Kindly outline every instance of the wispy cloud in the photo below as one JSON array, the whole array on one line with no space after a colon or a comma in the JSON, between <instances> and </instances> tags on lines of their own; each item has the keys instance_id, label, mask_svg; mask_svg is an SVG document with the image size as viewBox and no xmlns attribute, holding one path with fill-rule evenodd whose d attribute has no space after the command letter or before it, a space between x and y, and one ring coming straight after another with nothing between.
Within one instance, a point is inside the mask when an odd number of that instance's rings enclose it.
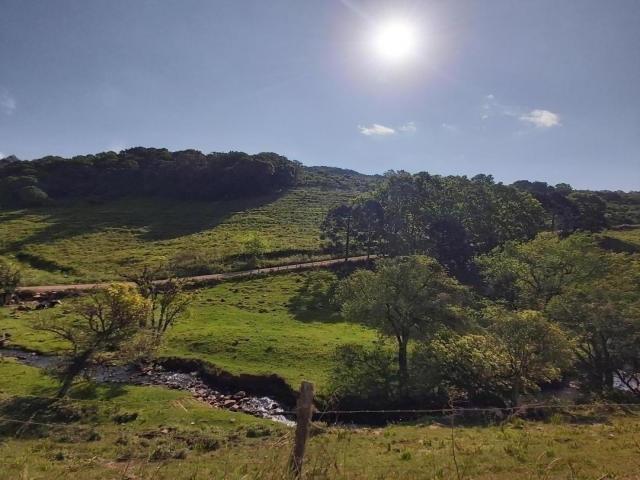
<instances>
[{"instance_id":1,"label":"wispy cloud","mask_svg":"<svg viewBox=\"0 0 640 480\"><path fill-rule=\"evenodd\" d=\"M519 117L520 120L534 125L539 128L549 128L559 126L561 126L560 119L559 115L548 110L539 109L535 109L530 112Z\"/></svg>"},{"instance_id":2,"label":"wispy cloud","mask_svg":"<svg viewBox=\"0 0 640 480\"><path fill-rule=\"evenodd\" d=\"M394 135L397 133L395 129L390 127L385 126L380 124L375 123L369 126L361 126L363 125L358 126L360 133L366 136L389 136Z\"/></svg>"},{"instance_id":3,"label":"wispy cloud","mask_svg":"<svg viewBox=\"0 0 640 480\"><path fill-rule=\"evenodd\" d=\"M458 126L457 126L453 124L445 123L441 123L441 128L446 131L451 132L458 132L459 130Z\"/></svg>"},{"instance_id":4,"label":"wispy cloud","mask_svg":"<svg viewBox=\"0 0 640 480\"><path fill-rule=\"evenodd\" d=\"M524 122L539 128L549 128L562 126L559 114L543 109L534 109L530 110L519 106L503 104L499 102L493 94L489 94L484 96L481 118L483 120L487 120L493 117L505 116L515 118L522 122Z\"/></svg>"},{"instance_id":5,"label":"wispy cloud","mask_svg":"<svg viewBox=\"0 0 640 480\"><path fill-rule=\"evenodd\" d=\"M415 122L412 121L398 127L397 126L397 130L406 133L414 133L418 130L417 129Z\"/></svg>"},{"instance_id":6,"label":"wispy cloud","mask_svg":"<svg viewBox=\"0 0 640 480\"><path fill-rule=\"evenodd\" d=\"M17 107L16 100L11 95L8 90L0 86L0 112L5 113L3 114L9 115L13 114Z\"/></svg>"},{"instance_id":7,"label":"wispy cloud","mask_svg":"<svg viewBox=\"0 0 640 480\"><path fill-rule=\"evenodd\" d=\"M418 130L415 122L411 121L401 125L392 127L376 123L367 126L359 125L358 129L362 135L369 136L387 137L402 134L413 134Z\"/></svg>"},{"instance_id":8,"label":"wispy cloud","mask_svg":"<svg viewBox=\"0 0 640 480\"><path fill-rule=\"evenodd\" d=\"M2 152L0 152L0 159L1 159L5 158L5 154Z\"/></svg>"}]
</instances>

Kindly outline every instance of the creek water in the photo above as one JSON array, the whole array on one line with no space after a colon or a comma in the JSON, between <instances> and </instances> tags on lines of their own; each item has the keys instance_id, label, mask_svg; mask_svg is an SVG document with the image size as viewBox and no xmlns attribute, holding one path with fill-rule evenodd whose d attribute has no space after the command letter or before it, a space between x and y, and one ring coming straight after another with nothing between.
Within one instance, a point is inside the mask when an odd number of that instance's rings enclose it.
<instances>
[{"instance_id":1,"label":"creek water","mask_svg":"<svg viewBox=\"0 0 640 480\"><path fill-rule=\"evenodd\" d=\"M185 373L168 370L158 365L153 365L142 368L132 365L113 365L106 364L92 366L86 370L85 375L98 383L116 383L123 384L160 386L189 392L196 398L216 408L221 408L253 415L289 425L296 424L285 416L286 406L267 396L254 396L249 392L241 391L235 392L221 391L210 386L199 376L198 372ZM11 357L23 364L44 369L54 369L62 364L63 358L58 356L44 355L16 349L0 348L0 357Z\"/></svg>"}]
</instances>

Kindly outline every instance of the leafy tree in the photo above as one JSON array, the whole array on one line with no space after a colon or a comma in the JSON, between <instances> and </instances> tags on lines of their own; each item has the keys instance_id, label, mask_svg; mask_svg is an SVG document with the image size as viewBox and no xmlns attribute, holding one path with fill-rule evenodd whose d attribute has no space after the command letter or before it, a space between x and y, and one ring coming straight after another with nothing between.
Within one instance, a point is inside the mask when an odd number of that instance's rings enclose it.
<instances>
[{"instance_id":1,"label":"leafy tree","mask_svg":"<svg viewBox=\"0 0 640 480\"><path fill-rule=\"evenodd\" d=\"M61 384L58 394L59 399L66 396L75 378L83 372L96 356L108 352L117 353L130 338L136 334L149 317L150 304L136 291L135 287L125 284L113 284L105 289L95 292L74 307L74 316L70 319L43 318L36 328L53 334L69 343L71 348L67 356L66 365L61 373Z\"/></svg>"},{"instance_id":2,"label":"leafy tree","mask_svg":"<svg viewBox=\"0 0 640 480\"><path fill-rule=\"evenodd\" d=\"M533 311L509 311L501 309L490 309L486 314L492 323L489 330L495 340L495 351L503 359L500 363L505 381L510 385L512 405L518 405L521 394L539 391L539 384L559 379L563 370L571 364L571 356L570 341L558 325L548 321L541 312Z\"/></svg>"},{"instance_id":3,"label":"leafy tree","mask_svg":"<svg viewBox=\"0 0 640 480\"><path fill-rule=\"evenodd\" d=\"M405 393L408 383L408 343L414 337L428 338L442 327L456 324L458 319L456 307L460 305L465 291L456 280L449 277L437 261L428 257L415 256L380 260L375 271L358 270L343 282L339 289L339 298L341 302L343 315L347 318L365 323L377 329L384 335L392 336L397 342L397 358L401 389Z\"/></svg>"},{"instance_id":4,"label":"leafy tree","mask_svg":"<svg viewBox=\"0 0 640 480\"><path fill-rule=\"evenodd\" d=\"M321 239L327 241L330 250L343 253L345 260L349 258L351 251L351 247L353 232L353 208L348 205L342 204L330 210L320 227L321 231Z\"/></svg>"},{"instance_id":5,"label":"leafy tree","mask_svg":"<svg viewBox=\"0 0 640 480\"><path fill-rule=\"evenodd\" d=\"M148 317L144 320L140 326L151 330L156 337L160 337L179 320L187 315L189 306L194 297L185 290L186 285L185 281L173 277L162 281L155 280L159 275L159 271L148 268L144 268L138 275L133 276L129 279L134 282L140 295L149 303Z\"/></svg>"},{"instance_id":6,"label":"leafy tree","mask_svg":"<svg viewBox=\"0 0 640 480\"><path fill-rule=\"evenodd\" d=\"M551 301L547 308L550 316L571 331L576 337L575 352L580 372L589 386L599 392L604 393L613 391L616 377L629 389L640 396L640 303L640 259L626 255L602 252L601 256L607 264L606 272L570 287Z\"/></svg>"},{"instance_id":7,"label":"leafy tree","mask_svg":"<svg viewBox=\"0 0 640 480\"><path fill-rule=\"evenodd\" d=\"M491 294L495 297L504 299L514 306L537 309L543 309L553 297L563 292L569 285L589 279L605 268L601 255L602 252L594 238L586 234L578 233L565 238L550 232L539 233L531 242L510 242L488 254L478 258L477 262L491 290Z\"/></svg>"},{"instance_id":8,"label":"leafy tree","mask_svg":"<svg viewBox=\"0 0 640 480\"><path fill-rule=\"evenodd\" d=\"M353 225L352 228L353 232L352 236L357 248L366 253L367 257L374 253L379 253L381 249L383 240L383 232L384 212L380 203L372 199L362 199L355 202L352 208Z\"/></svg>"},{"instance_id":9,"label":"leafy tree","mask_svg":"<svg viewBox=\"0 0 640 480\"><path fill-rule=\"evenodd\" d=\"M606 217L606 203L596 194L581 192L576 192L571 194L568 198L572 201L576 208L578 213L575 225L577 229L593 232L598 232L606 228L607 224Z\"/></svg>"},{"instance_id":10,"label":"leafy tree","mask_svg":"<svg viewBox=\"0 0 640 480\"><path fill-rule=\"evenodd\" d=\"M10 302L21 280L21 269L7 260L0 258L0 305L5 305Z\"/></svg>"},{"instance_id":11,"label":"leafy tree","mask_svg":"<svg viewBox=\"0 0 640 480\"><path fill-rule=\"evenodd\" d=\"M424 396L426 388L436 398L440 398L442 402L446 401L452 391L475 403L495 404L509 399L510 388L505 371L508 360L502 349L498 348L496 338L487 334L474 333L462 335L443 333L438 335L430 342L419 342L412 354L411 370L412 388L416 395Z\"/></svg>"}]
</instances>

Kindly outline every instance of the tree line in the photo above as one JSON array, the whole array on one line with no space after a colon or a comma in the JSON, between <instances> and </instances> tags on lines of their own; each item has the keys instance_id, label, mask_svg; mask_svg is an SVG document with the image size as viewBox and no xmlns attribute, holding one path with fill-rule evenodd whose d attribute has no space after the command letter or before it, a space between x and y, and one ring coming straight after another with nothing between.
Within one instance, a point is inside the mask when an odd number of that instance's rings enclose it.
<instances>
[{"instance_id":1,"label":"tree line","mask_svg":"<svg viewBox=\"0 0 640 480\"><path fill-rule=\"evenodd\" d=\"M50 156L30 161L21 161L14 157L0 161L0 205L37 206L44 205L52 200L77 198L89 200L98 200L129 196L146 195L185 199L214 200L263 194L279 191L296 183L300 167L299 163L273 153L262 153L251 155L241 152L215 153L205 154L196 150L188 150L172 152L166 149L136 147L116 153L112 151L66 158Z\"/></svg>"},{"instance_id":2,"label":"tree line","mask_svg":"<svg viewBox=\"0 0 640 480\"><path fill-rule=\"evenodd\" d=\"M576 192L568 185L562 184L552 187L540 182L521 181L509 186L495 182L490 175L478 175L474 177L433 175L423 172L412 174L400 171L387 173L383 181L374 189L360 196L353 203L340 205L330 210L321 226L321 236L327 250L348 256L354 253L396 255L427 254L435 258L459 279L469 280L478 274L472 259L508 241L532 239L538 232L546 230L568 233L579 230L597 232L607 225L605 203L594 193Z\"/></svg>"}]
</instances>

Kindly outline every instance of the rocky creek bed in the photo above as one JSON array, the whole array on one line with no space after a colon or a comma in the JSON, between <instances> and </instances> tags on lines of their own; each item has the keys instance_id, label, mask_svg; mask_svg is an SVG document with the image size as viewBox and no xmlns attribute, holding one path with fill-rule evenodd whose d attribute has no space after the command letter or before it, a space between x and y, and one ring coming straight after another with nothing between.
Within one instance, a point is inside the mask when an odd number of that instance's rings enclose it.
<instances>
[{"instance_id":1,"label":"rocky creek bed","mask_svg":"<svg viewBox=\"0 0 640 480\"><path fill-rule=\"evenodd\" d=\"M166 368L158 364L152 364L141 368L133 365L96 365L87 370L86 375L94 381L102 383L116 383L137 385L160 386L189 392L197 399L215 408L221 408L236 412L241 412L290 425L295 424L285 416L286 406L272 398L268 396L257 396L242 390L232 391L214 388L206 382L198 371L194 371L187 373ZM62 357L43 355L16 349L0 348L0 357L11 357L26 365L47 369L54 368L62 362Z\"/></svg>"}]
</instances>

